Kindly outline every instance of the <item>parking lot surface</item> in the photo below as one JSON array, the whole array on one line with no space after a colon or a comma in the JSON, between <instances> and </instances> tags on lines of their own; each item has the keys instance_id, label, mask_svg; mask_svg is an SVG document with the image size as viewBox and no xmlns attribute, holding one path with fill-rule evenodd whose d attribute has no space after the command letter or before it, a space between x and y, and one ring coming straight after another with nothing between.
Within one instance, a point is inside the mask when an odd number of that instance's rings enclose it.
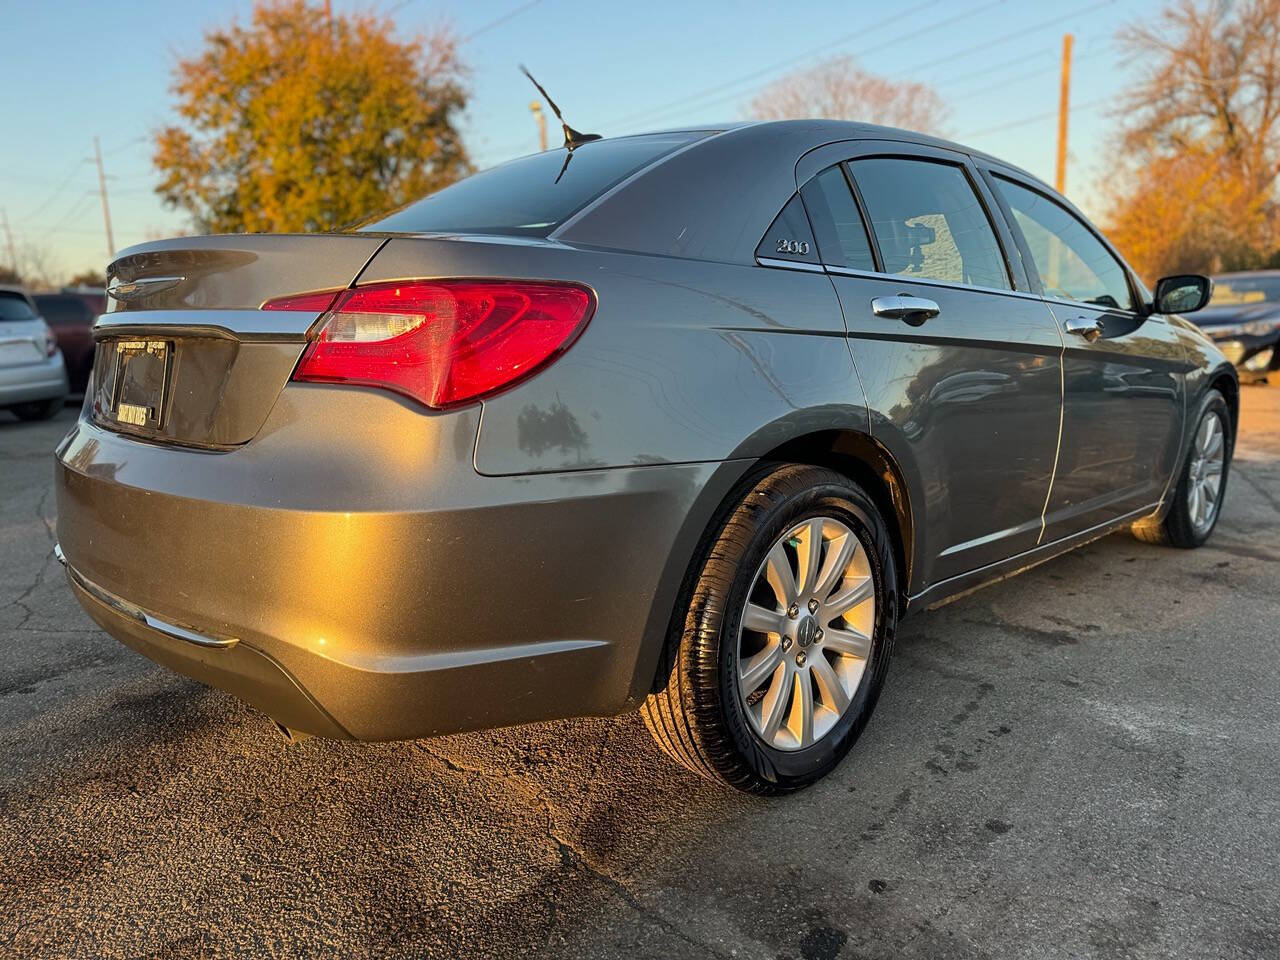
<instances>
[{"instance_id":1,"label":"parking lot surface","mask_svg":"<svg viewBox=\"0 0 1280 960\"><path fill-rule=\"evenodd\" d=\"M842 767L818 786L786 800L752 800L712 787L666 762L636 716L555 723L405 744L285 743L264 718L227 696L166 672L107 637L79 610L52 555L51 449L75 415L28 425L0 412L0 954L7 957L302 956L833 957L1280 957L1280 388L1249 388L1223 519L1209 547L1187 552L1143 545L1122 533L904 623L878 712Z\"/></svg>"}]
</instances>

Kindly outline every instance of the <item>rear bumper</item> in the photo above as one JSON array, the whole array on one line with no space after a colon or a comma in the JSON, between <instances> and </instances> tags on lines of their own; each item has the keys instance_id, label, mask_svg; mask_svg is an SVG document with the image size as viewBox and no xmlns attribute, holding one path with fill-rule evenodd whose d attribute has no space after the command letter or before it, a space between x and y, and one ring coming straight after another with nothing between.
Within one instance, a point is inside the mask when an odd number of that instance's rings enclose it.
<instances>
[{"instance_id":1,"label":"rear bumper","mask_svg":"<svg viewBox=\"0 0 1280 960\"><path fill-rule=\"evenodd\" d=\"M742 469L730 464L682 464L499 478L478 476L471 463L479 410L433 416L371 391L293 385L285 389L257 439L234 451L214 453L140 443L81 420L57 451L58 536L78 598L95 621L116 638L176 671L230 691L286 725L308 733L372 740L402 739L565 716L614 713L627 708L647 689L679 582L711 509Z\"/></svg>"},{"instance_id":2,"label":"rear bumper","mask_svg":"<svg viewBox=\"0 0 1280 960\"><path fill-rule=\"evenodd\" d=\"M69 392L68 379L61 351L44 362L10 367L0 367L0 407L19 403L43 400L66 396Z\"/></svg>"}]
</instances>

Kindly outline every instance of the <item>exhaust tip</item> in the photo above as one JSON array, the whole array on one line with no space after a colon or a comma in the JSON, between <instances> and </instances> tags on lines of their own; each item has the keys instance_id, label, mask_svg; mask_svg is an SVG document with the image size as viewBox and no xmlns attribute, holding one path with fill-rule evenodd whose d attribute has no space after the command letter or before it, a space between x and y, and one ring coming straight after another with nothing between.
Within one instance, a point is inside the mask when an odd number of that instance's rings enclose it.
<instances>
[{"instance_id":1,"label":"exhaust tip","mask_svg":"<svg viewBox=\"0 0 1280 960\"><path fill-rule=\"evenodd\" d=\"M279 721L272 719L272 724L281 734L288 743L298 743L304 740L310 739L311 735L288 727Z\"/></svg>"}]
</instances>

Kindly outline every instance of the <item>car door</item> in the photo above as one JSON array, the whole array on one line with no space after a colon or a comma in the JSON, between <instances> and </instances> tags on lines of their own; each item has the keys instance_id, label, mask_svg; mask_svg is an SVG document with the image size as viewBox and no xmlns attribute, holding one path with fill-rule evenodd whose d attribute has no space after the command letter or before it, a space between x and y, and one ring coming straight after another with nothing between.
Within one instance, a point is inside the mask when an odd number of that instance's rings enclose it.
<instances>
[{"instance_id":1,"label":"car door","mask_svg":"<svg viewBox=\"0 0 1280 960\"><path fill-rule=\"evenodd\" d=\"M1057 451L1061 405L1061 336L1045 304L1029 290L1025 272L1007 254L1012 249L1005 226L990 216L991 201L967 157L955 152L896 142L863 141L850 145L844 162L820 171L802 189L818 244L844 310L849 342L867 396L873 434L919 482L912 505L915 523L925 525L913 572L912 592L1035 547ZM924 314L904 312L902 296L924 302Z\"/></svg>"},{"instance_id":2,"label":"car door","mask_svg":"<svg viewBox=\"0 0 1280 960\"><path fill-rule=\"evenodd\" d=\"M1078 213L1030 179L996 167L987 168L989 182L1006 211L1029 267L1064 335L1064 414L1059 462L1045 517L1045 542L1095 527L1136 511L1146 511L1159 501L1176 464L1183 419L1183 375L1187 369L1186 356L1173 327L1160 315L1143 315L1131 275L1118 256Z\"/></svg>"}]
</instances>

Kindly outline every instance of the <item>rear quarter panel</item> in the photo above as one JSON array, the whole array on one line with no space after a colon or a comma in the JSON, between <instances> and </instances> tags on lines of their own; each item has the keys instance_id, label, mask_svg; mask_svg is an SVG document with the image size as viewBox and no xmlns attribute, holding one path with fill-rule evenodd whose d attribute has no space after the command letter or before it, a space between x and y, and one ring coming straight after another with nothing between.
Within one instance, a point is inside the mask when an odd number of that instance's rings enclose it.
<instances>
[{"instance_id":1,"label":"rear quarter panel","mask_svg":"<svg viewBox=\"0 0 1280 960\"><path fill-rule=\"evenodd\" d=\"M575 248L554 244L508 244L407 239L391 241L360 279L361 283L421 276L489 276L573 280L589 285L596 292L597 308L585 331L562 358L530 380L485 402L475 455L475 468L484 475L507 475L756 457L794 436L813 430L840 428L867 431L867 408L848 348L839 304L829 279L821 274Z\"/></svg>"}]
</instances>

